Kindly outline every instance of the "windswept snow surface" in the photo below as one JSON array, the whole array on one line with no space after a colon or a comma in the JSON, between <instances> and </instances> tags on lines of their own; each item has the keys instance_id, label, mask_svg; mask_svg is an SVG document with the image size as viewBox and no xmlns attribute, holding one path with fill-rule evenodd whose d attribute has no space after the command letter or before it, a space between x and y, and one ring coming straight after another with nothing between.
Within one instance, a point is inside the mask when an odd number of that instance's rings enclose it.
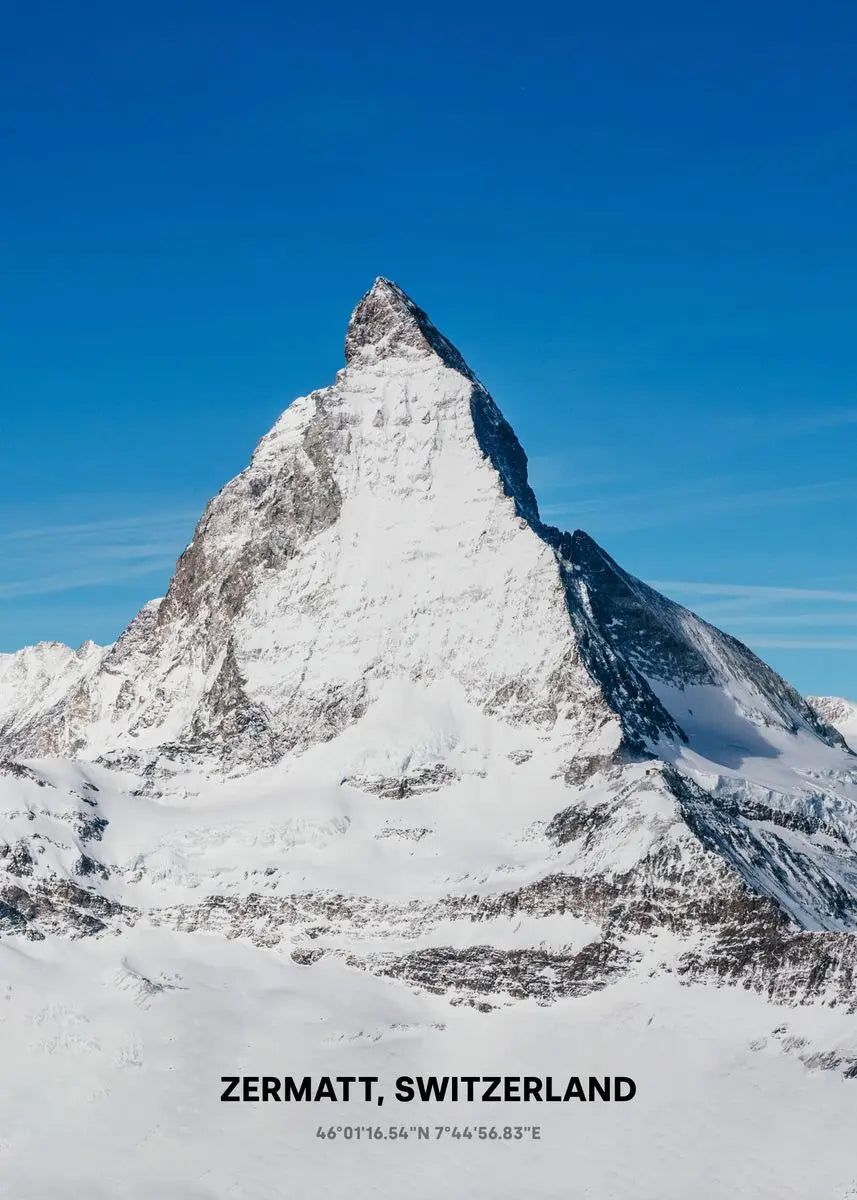
<instances>
[{"instance_id":1,"label":"windswept snow surface","mask_svg":"<svg viewBox=\"0 0 857 1200\"><path fill-rule=\"evenodd\" d=\"M113 647L42 645L0 657L0 1040L7 1086L0 1101L0 1193L16 1200L315 1196L675 1200L844 1200L857 1195L853 1134L857 1093L857 770L839 702L807 702L748 649L629 575L584 533L566 534L541 523L516 435L459 354L395 285L380 279L355 309L346 339L347 365L331 386L295 401L259 445L249 466L208 504L165 596L146 605ZM395 1104L394 1078L418 1075L630 1075L639 1089L629 1103ZM379 1075L386 1103L221 1104L221 1075ZM431 1141L316 1139L330 1125L430 1126ZM541 1140L435 1139L435 1126L540 1126Z\"/></svg>"}]
</instances>

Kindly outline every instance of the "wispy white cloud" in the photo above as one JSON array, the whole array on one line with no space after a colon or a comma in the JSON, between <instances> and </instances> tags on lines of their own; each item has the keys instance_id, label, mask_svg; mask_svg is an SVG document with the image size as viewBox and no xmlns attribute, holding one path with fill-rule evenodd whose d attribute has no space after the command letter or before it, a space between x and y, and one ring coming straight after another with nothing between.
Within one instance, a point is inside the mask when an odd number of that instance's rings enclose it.
<instances>
[{"instance_id":1,"label":"wispy white cloud","mask_svg":"<svg viewBox=\"0 0 857 1200\"><path fill-rule=\"evenodd\" d=\"M681 580L647 580L650 586L666 593L674 592L686 595L702 595L748 597L755 597L769 601L788 600L832 600L850 603L857 602L857 591L849 591L773 585L760 585Z\"/></svg>"},{"instance_id":2,"label":"wispy white cloud","mask_svg":"<svg viewBox=\"0 0 857 1200\"><path fill-rule=\"evenodd\" d=\"M68 570L7 582L0 582L0 600L55 593L90 587L116 585L146 576L168 572L175 562L175 556L126 564L120 567L112 566L103 570L87 569L85 565L76 568L72 566Z\"/></svg>"},{"instance_id":3,"label":"wispy white cloud","mask_svg":"<svg viewBox=\"0 0 857 1200\"><path fill-rule=\"evenodd\" d=\"M737 432L745 436L749 435L755 440L770 440L799 436L851 426L857 426L857 408L847 408L822 412L810 412L793 416L785 415L765 416L751 415L735 418L729 425Z\"/></svg>"},{"instance_id":4,"label":"wispy white cloud","mask_svg":"<svg viewBox=\"0 0 857 1200\"><path fill-rule=\"evenodd\" d=\"M698 521L731 513L839 503L857 498L857 482L852 478L766 488L742 489L738 479L725 477L709 477L684 486L623 492L613 491L602 495L571 497L561 502L552 502L541 506L544 518L576 525L591 520L595 534L632 532L638 530Z\"/></svg>"},{"instance_id":5,"label":"wispy white cloud","mask_svg":"<svg viewBox=\"0 0 857 1200\"><path fill-rule=\"evenodd\" d=\"M175 511L125 514L92 520L47 521L16 526L8 516L0 529L0 601L86 588L118 586L151 576L158 577L158 591L169 575L179 554L191 537L197 512Z\"/></svg>"},{"instance_id":6,"label":"wispy white cloud","mask_svg":"<svg viewBox=\"0 0 857 1200\"><path fill-rule=\"evenodd\" d=\"M687 580L648 580L650 585L690 606L708 620L731 633L759 652L782 649L808 651L852 651L857 649L857 637L851 632L857 623L857 590L777 585L766 585Z\"/></svg>"},{"instance_id":7,"label":"wispy white cloud","mask_svg":"<svg viewBox=\"0 0 857 1200\"><path fill-rule=\"evenodd\" d=\"M769 637L762 637L752 639L753 648L774 649L850 651L857 651L857 637L833 638Z\"/></svg>"},{"instance_id":8,"label":"wispy white cloud","mask_svg":"<svg viewBox=\"0 0 857 1200\"><path fill-rule=\"evenodd\" d=\"M30 542L41 539L69 538L80 539L95 539L100 542L113 544L138 538L140 530L155 531L183 529L187 531L199 514L199 512L180 512L140 514L83 522L59 522L33 527L13 527L7 521L7 528L0 528L0 542Z\"/></svg>"},{"instance_id":9,"label":"wispy white cloud","mask_svg":"<svg viewBox=\"0 0 857 1200\"><path fill-rule=\"evenodd\" d=\"M857 605L851 609L832 612L806 612L802 613L786 612L747 612L739 611L737 617L743 627L813 627L817 628L828 627L847 627L857 625ZM712 615L712 609L708 607L707 612L710 620ZM726 619L731 614L726 613Z\"/></svg>"}]
</instances>

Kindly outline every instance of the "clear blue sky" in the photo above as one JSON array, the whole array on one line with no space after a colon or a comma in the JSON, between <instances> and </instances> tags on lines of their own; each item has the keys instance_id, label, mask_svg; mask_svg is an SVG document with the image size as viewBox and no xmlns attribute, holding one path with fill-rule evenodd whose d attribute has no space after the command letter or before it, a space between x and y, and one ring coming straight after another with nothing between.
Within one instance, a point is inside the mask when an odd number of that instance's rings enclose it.
<instances>
[{"instance_id":1,"label":"clear blue sky","mask_svg":"<svg viewBox=\"0 0 857 1200\"><path fill-rule=\"evenodd\" d=\"M259 2L48 3L14 0L4 10L0 68L3 182L0 191L0 408L0 650L40 639L111 641L144 600L161 593L205 499L244 465L255 443L293 396L329 381L340 364L348 311L378 273L397 279L461 348L520 434L546 517L561 525L586 528L624 565L748 642L802 689L857 695L857 354L857 7L852 3L584 4Z\"/></svg>"}]
</instances>

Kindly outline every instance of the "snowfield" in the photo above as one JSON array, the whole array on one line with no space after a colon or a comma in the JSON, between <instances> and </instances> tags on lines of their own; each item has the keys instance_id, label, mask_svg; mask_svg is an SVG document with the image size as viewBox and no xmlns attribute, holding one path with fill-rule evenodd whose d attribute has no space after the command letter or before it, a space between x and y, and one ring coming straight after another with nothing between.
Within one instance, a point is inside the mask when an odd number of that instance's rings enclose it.
<instances>
[{"instance_id":1,"label":"snowfield","mask_svg":"<svg viewBox=\"0 0 857 1200\"><path fill-rule=\"evenodd\" d=\"M824 1008L779 1009L740 989L685 988L670 979L628 983L545 1008L527 1000L488 1014L327 962L307 970L284 954L221 938L149 929L96 939L3 945L2 1030L7 1087L2 1096L2 1193L17 1200L52 1200L85 1194L94 1200L222 1198L401 1196L427 1200L439 1193L482 1200L521 1195L567 1200L568 1196L719 1200L722 1196L845 1200L857 1185L853 1146L855 1082L812 1063L825 1054L857 1054L854 1020ZM395 1104L392 1086L398 1075L626 1073L637 1081L638 1095L628 1104ZM379 1075L386 1103L222 1104L220 1076L238 1074ZM539 1142L318 1140L317 1128L343 1125L539 1125Z\"/></svg>"}]
</instances>

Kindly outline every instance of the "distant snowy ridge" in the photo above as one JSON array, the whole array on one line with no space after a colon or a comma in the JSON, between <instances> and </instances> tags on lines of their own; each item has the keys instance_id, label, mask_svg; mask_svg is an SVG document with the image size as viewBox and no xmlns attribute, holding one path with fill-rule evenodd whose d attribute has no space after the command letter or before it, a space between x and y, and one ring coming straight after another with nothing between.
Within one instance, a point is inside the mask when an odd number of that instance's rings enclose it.
<instances>
[{"instance_id":1,"label":"distant snowy ridge","mask_svg":"<svg viewBox=\"0 0 857 1200\"><path fill-rule=\"evenodd\" d=\"M857 750L857 703L839 697L817 696L808 696L807 700L825 722L837 729L852 749Z\"/></svg>"},{"instance_id":2,"label":"distant snowy ridge","mask_svg":"<svg viewBox=\"0 0 857 1200\"><path fill-rule=\"evenodd\" d=\"M70 690L95 670L107 650L88 640L77 651L59 642L43 642L12 653L0 654L0 725L8 728L25 713L41 710L64 698Z\"/></svg>"}]
</instances>

